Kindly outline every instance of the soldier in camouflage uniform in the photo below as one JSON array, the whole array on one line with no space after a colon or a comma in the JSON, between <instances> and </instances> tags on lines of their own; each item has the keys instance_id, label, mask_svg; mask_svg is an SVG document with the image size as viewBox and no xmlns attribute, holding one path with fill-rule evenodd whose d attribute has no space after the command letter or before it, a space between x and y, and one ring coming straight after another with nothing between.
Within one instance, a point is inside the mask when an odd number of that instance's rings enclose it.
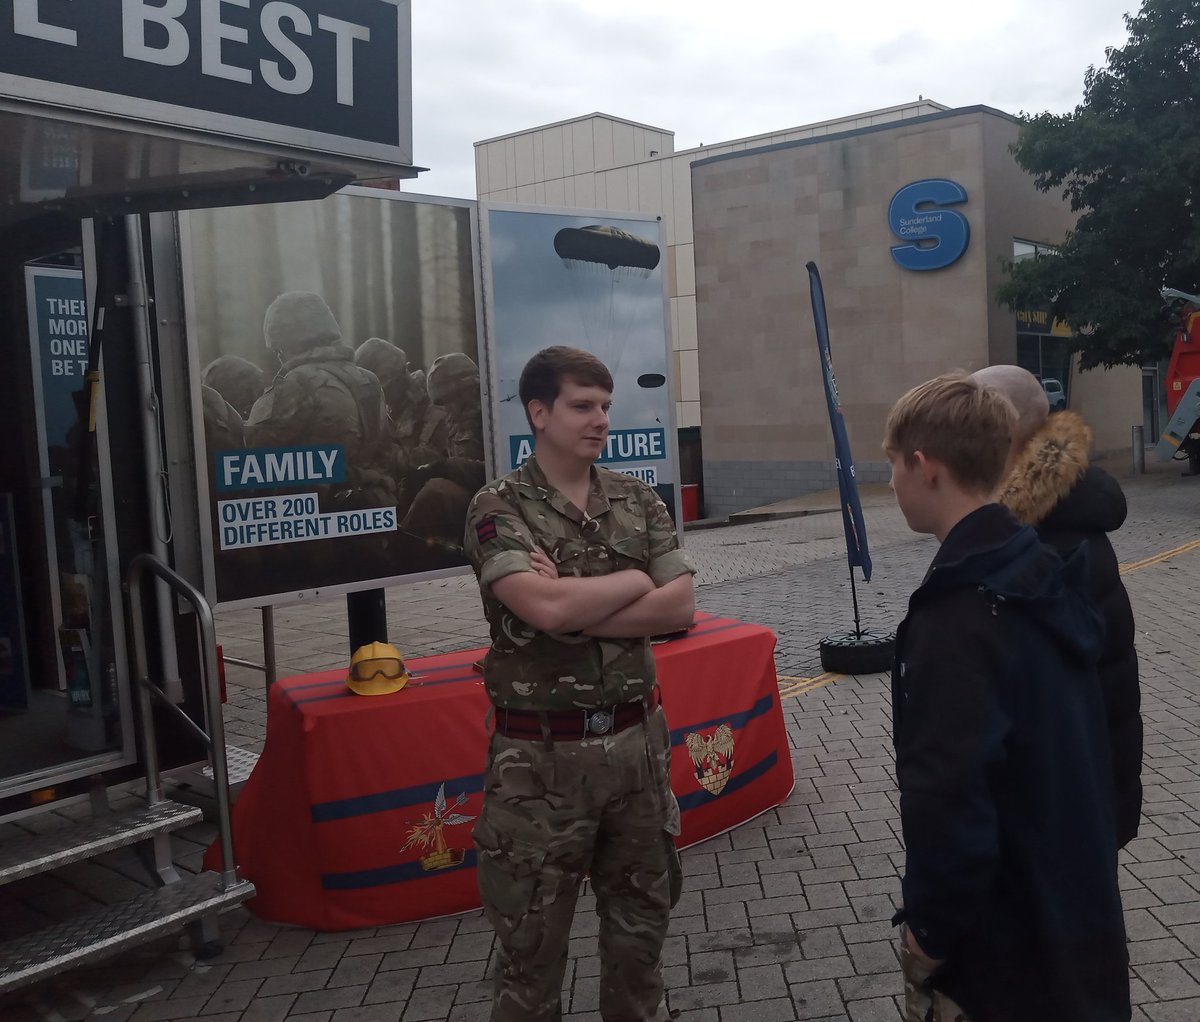
<instances>
[{"instance_id":1,"label":"soldier in camouflage uniform","mask_svg":"<svg viewBox=\"0 0 1200 1022\"><path fill-rule=\"evenodd\" d=\"M425 373L409 371L406 351L381 338L369 338L355 352L355 363L376 375L382 385L391 421L390 437L392 444L396 479L403 489L420 466L431 464L448 457L449 423L447 412L432 403L427 391ZM414 488L408 484L409 496L415 495Z\"/></svg>"},{"instance_id":2,"label":"soldier in camouflage uniform","mask_svg":"<svg viewBox=\"0 0 1200 1022\"><path fill-rule=\"evenodd\" d=\"M265 343L281 358L282 366L271 387L254 403L245 425L246 447L290 447L320 444L342 444L345 452L347 479L337 496L342 507L395 506L396 485L388 463L388 415L382 387L374 374L354 364L354 350L341 339L340 328L322 297L308 292L289 292L277 298L268 308L264 322Z\"/></svg>"},{"instance_id":3,"label":"soldier in camouflage uniform","mask_svg":"<svg viewBox=\"0 0 1200 1022\"><path fill-rule=\"evenodd\" d=\"M429 399L448 416L447 448L445 456L421 467L408 478L415 487L413 499L401 526L413 534L426 537L444 546L457 548L461 538L462 523L472 496L486 479L479 371L474 361L462 352L437 357L430 367L427 379Z\"/></svg>"},{"instance_id":4,"label":"soldier in camouflage uniform","mask_svg":"<svg viewBox=\"0 0 1200 1022\"><path fill-rule=\"evenodd\" d=\"M242 448L244 444L244 422L237 409L215 389L202 384L201 389L205 441L208 454L208 468L211 474L214 465L213 456L218 450Z\"/></svg>"},{"instance_id":5,"label":"soldier in camouflage uniform","mask_svg":"<svg viewBox=\"0 0 1200 1022\"><path fill-rule=\"evenodd\" d=\"M659 700L649 635L687 628L694 612L691 564L679 546L667 509L646 483L593 466L607 439L612 380L604 365L587 353L560 346L536 354L522 373L520 395L536 437L535 454L521 467L480 490L469 508L465 541L479 584L493 642L484 662L484 684L495 709L482 811L474 832L482 902L499 940L492 1022L559 1020L570 929L581 881L590 872L600 920L600 1011L605 1022L659 1022L668 1018L661 971L661 949L682 881L673 837L679 833L679 809L670 787L670 734Z\"/></svg>"},{"instance_id":6,"label":"soldier in camouflage uniform","mask_svg":"<svg viewBox=\"0 0 1200 1022\"><path fill-rule=\"evenodd\" d=\"M263 370L253 363L239 356L228 354L220 356L209 363L202 372L201 379L202 384L215 390L236 410L243 420L248 417L254 403L263 394L267 382Z\"/></svg>"},{"instance_id":7,"label":"soldier in camouflage uniform","mask_svg":"<svg viewBox=\"0 0 1200 1022\"><path fill-rule=\"evenodd\" d=\"M264 373L259 367L238 356L224 355L211 362L203 369L201 389L207 468L210 479L214 478L216 451L241 448L244 444L245 419L254 403L264 390Z\"/></svg>"}]
</instances>

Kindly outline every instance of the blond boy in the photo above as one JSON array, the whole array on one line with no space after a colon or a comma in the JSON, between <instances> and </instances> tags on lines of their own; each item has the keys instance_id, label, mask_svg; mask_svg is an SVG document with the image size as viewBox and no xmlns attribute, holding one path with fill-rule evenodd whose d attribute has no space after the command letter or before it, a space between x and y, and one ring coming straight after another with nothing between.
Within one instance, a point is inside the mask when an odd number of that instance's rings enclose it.
<instances>
[{"instance_id":1,"label":"blond boy","mask_svg":"<svg viewBox=\"0 0 1200 1022\"><path fill-rule=\"evenodd\" d=\"M892 470L891 486L910 529L935 536L941 544L899 627L892 685L894 739L906 856L899 921L908 1019L926 1022L1024 1022L1037 1017L1063 1022L1121 1022L1130 1018L1127 958L1117 875L1104 710L1094 667L1104 638L1101 618L1086 598L1086 552L1074 552L1064 561L992 498L1006 465L1016 413L1004 396L961 373L951 373L916 387L897 402L886 421L884 445Z\"/></svg>"}]
</instances>

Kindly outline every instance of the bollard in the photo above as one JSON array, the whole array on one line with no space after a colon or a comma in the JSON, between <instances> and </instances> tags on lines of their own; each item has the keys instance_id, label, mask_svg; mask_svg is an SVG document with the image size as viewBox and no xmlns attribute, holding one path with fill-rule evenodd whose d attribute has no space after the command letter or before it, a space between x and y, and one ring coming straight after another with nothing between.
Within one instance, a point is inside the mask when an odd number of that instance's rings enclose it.
<instances>
[{"instance_id":1,"label":"bollard","mask_svg":"<svg viewBox=\"0 0 1200 1022\"><path fill-rule=\"evenodd\" d=\"M1145 474L1145 459L1144 426L1135 424L1132 428L1132 444L1133 470L1135 474Z\"/></svg>"}]
</instances>

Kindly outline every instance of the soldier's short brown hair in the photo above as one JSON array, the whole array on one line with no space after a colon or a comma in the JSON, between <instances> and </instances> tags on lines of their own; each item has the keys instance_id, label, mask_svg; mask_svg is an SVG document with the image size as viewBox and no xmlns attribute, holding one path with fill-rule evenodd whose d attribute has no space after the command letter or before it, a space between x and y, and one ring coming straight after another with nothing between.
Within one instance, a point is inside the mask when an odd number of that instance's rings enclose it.
<instances>
[{"instance_id":1,"label":"soldier's short brown hair","mask_svg":"<svg viewBox=\"0 0 1200 1022\"><path fill-rule=\"evenodd\" d=\"M916 451L945 465L959 485L968 490L980 493L992 493L1002 478L1011 446L1017 415L1012 403L1000 392L979 382L964 372L950 372L909 390L892 408L886 421L883 448L890 457L902 456L910 464Z\"/></svg>"},{"instance_id":2,"label":"soldier's short brown hair","mask_svg":"<svg viewBox=\"0 0 1200 1022\"><path fill-rule=\"evenodd\" d=\"M519 383L519 397L529 421L529 403L534 400L540 401L548 407L552 407L560 392L563 380L568 378L580 386L597 386L611 393L614 385L610 371L600 359L588 352L577 348L562 345L544 348L529 359L522 371Z\"/></svg>"}]
</instances>

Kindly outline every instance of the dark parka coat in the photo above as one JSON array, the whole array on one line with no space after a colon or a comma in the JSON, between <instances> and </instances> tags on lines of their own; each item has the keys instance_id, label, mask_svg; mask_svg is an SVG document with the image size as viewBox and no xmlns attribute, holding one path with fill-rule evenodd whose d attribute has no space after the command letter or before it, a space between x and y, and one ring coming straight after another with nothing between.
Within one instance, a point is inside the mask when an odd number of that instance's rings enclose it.
<instances>
[{"instance_id":1,"label":"dark parka coat","mask_svg":"<svg viewBox=\"0 0 1200 1022\"><path fill-rule=\"evenodd\" d=\"M895 918L907 922L927 955L946 960L930 982L956 1001L974 1022L1122 1022L1130 1018L1127 954L1117 874L1107 730L1095 665L1103 643L1103 623L1086 596L1086 551L1079 551L1066 562L996 503L967 515L946 537L898 632L893 688L894 736L906 856L902 908Z\"/></svg>"},{"instance_id":2,"label":"dark parka coat","mask_svg":"<svg viewBox=\"0 0 1200 1022\"><path fill-rule=\"evenodd\" d=\"M1121 848L1137 835L1142 801L1141 771L1143 748L1143 727L1140 711L1140 690L1134 619L1127 592L1121 580L1117 558L1107 534L1121 527L1128 509L1119 483L1103 469L1089 464L1091 430L1075 412L1064 412L1052 415L1027 444L1004 485L1001 500L1023 522L1035 527L1041 539L1064 555L1086 541L1089 555L1089 594L1104 616L1107 635L1098 666L1105 701L1111 744L1117 838Z\"/></svg>"}]
</instances>

